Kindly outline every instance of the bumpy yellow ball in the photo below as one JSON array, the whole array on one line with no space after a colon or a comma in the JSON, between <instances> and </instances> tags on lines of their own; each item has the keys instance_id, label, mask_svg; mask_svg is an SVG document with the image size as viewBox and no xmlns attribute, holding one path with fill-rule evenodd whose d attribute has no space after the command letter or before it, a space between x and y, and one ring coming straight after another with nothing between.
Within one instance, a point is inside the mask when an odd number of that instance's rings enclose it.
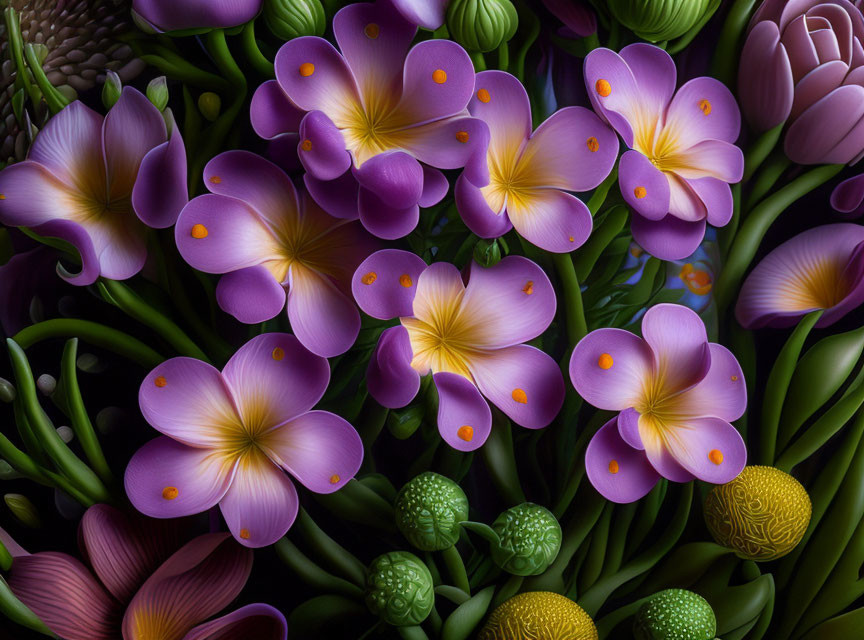
<instances>
[{"instance_id":1,"label":"bumpy yellow ball","mask_svg":"<svg viewBox=\"0 0 864 640\"><path fill-rule=\"evenodd\" d=\"M776 468L764 466L747 466L738 477L726 484L715 487L706 498L704 511L706 523L712 535L718 544L731 548L742 558L758 561L774 560L788 554L801 540L809 524L812 511L811 501L804 487L790 475Z\"/></svg>"},{"instance_id":2,"label":"bumpy yellow ball","mask_svg":"<svg viewBox=\"0 0 864 640\"><path fill-rule=\"evenodd\" d=\"M510 598L493 611L476 640L598 640L598 633L593 621L590 617L578 604L559 594L548 592L526 592Z\"/></svg>"}]
</instances>

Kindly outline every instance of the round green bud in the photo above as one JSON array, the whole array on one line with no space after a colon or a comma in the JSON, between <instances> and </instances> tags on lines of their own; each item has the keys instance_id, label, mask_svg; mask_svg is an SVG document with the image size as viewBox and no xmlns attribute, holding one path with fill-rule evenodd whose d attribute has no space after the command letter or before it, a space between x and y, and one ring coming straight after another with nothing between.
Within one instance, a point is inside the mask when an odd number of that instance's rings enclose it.
<instances>
[{"instance_id":1,"label":"round green bud","mask_svg":"<svg viewBox=\"0 0 864 640\"><path fill-rule=\"evenodd\" d=\"M105 108L110 109L119 100L122 90L122 81L116 72L109 70L108 69L102 91L102 101Z\"/></svg>"},{"instance_id":2,"label":"round green bud","mask_svg":"<svg viewBox=\"0 0 864 640\"><path fill-rule=\"evenodd\" d=\"M431 611L434 603L433 579L429 570L423 562L411 552L396 551L383 554L374 560L368 568L366 586L366 604L370 611L389 624L396 626L411 626L418 625L426 619Z\"/></svg>"},{"instance_id":3,"label":"round green bud","mask_svg":"<svg viewBox=\"0 0 864 640\"><path fill-rule=\"evenodd\" d=\"M608 7L615 18L623 25L631 30L639 37L650 42L670 40L684 35L702 19L710 4L710 0L609 0Z\"/></svg>"},{"instance_id":4,"label":"round green bud","mask_svg":"<svg viewBox=\"0 0 864 640\"><path fill-rule=\"evenodd\" d=\"M457 542L460 534L460 523L468 519L468 500L463 490L455 482L444 476L433 472L424 472L411 480L402 488L396 497L395 504L396 525L409 542L416 548L426 551L438 551L447 549Z\"/></svg>"},{"instance_id":5,"label":"round green bud","mask_svg":"<svg viewBox=\"0 0 864 640\"><path fill-rule=\"evenodd\" d=\"M324 8L319 0L265 0L263 4L263 14L268 27L273 34L284 40L289 40L302 36L322 36L327 24Z\"/></svg>"},{"instance_id":6,"label":"round green bud","mask_svg":"<svg viewBox=\"0 0 864 640\"><path fill-rule=\"evenodd\" d=\"M41 519L35 505L25 496L21 494L8 493L4 495L4 501L11 512L20 522L26 526L33 528L40 528L42 525Z\"/></svg>"},{"instance_id":7,"label":"round green bud","mask_svg":"<svg viewBox=\"0 0 864 640\"><path fill-rule=\"evenodd\" d=\"M7 403L13 402L17 394L16 389L13 384L4 378L0 378L0 401Z\"/></svg>"},{"instance_id":8,"label":"round green bud","mask_svg":"<svg viewBox=\"0 0 864 640\"><path fill-rule=\"evenodd\" d=\"M475 246L473 254L474 260L482 266L487 267L495 266L502 258L502 253L501 248L497 239L488 240L486 239L480 239Z\"/></svg>"},{"instance_id":9,"label":"round green bud","mask_svg":"<svg viewBox=\"0 0 864 640\"><path fill-rule=\"evenodd\" d=\"M510 0L451 0L447 10L446 25L451 37L470 51L488 52L495 49L512 38L518 26L518 16L515 8Z\"/></svg>"},{"instance_id":10,"label":"round green bud","mask_svg":"<svg viewBox=\"0 0 864 640\"><path fill-rule=\"evenodd\" d=\"M166 76L160 76L150 81L146 88L146 95L149 101L160 111L164 111L167 106L169 99L169 93Z\"/></svg>"},{"instance_id":11,"label":"round green bud","mask_svg":"<svg viewBox=\"0 0 864 640\"><path fill-rule=\"evenodd\" d=\"M555 516L545 507L533 503L527 502L506 510L493 522L492 527L499 537L499 543L491 545L491 555L494 562L504 570L516 575L525 576L541 574L554 561L559 552L562 540L562 530Z\"/></svg>"},{"instance_id":12,"label":"round green bud","mask_svg":"<svg viewBox=\"0 0 864 640\"><path fill-rule=\"evenodd\" d=\"M219 95L213 92L203 92L198 99L198 109L207 120L212 122L216 120L219 116L221 108L221 99Z\"/></svg>"},{"instance_id":13,"label":"round green bud","mask_svg":"<svg viewBox=\"0 0 864 640\"><path fill-rule=\"evenodd\" d=\"M634 637L638 640L714 640L716 632L716 620L713 610L706 600L694 592L682 589L667 589L652 596L638 611L634 620Z\"/></svg>"}]
</instances>

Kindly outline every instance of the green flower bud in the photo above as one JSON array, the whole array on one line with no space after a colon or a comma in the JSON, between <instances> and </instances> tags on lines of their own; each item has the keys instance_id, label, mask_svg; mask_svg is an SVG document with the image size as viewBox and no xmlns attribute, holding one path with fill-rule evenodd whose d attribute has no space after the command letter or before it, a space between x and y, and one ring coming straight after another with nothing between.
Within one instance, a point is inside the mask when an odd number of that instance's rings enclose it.
<instances>
[{"instance_id":1,"label":"green flower bud","mask_svg":"<svg viewBox=\"0 0 864 640\"><path fill-rule=\"evenodd\" d=\"M166 108L169 98L169 93L165 76L160 76L150 81L146 89L146 95L150 102L161 112Z\"/></svg>"},{"instance_id":2,"label":"green flower bud","mask_svg":"<svg viewBox=\"0 0 864 640\"><path fill-rule=\"evenodd\" d=\"M33 528L40 528L42 525L41 520L35 506L25 495L10 493L4 495L4 500L6 504L15 517L24 525Z\"/></svg>"},{"instance_id":3,"label":"green flower bud","mask_svg":"<svg viewBox=\"0 0 864 640\"><path fill-rule=\"evenodd\" d=\"M289 40L302 36L320 36L324 33L327 23L324 8L319 0L265 0L263 7L263 14L268 27L273 34L284 40Z\"/></svg>"},{"instance_id":4,"label":"green flower bud","mask_svg":"<svg viewBox=\"0 0 864 640\"><path fill-rule=\"evenodd\" d=\"M404 551L396 551L383 554L374 560L368 568L366 586L366 604L372 613L379 616L386 622L395 626L411 626L418 625L426 619L431 611L434 603L433 579L429 570L423 562L415 555Z\"/></svg>"},{"instance_id":5,"label":"green flower bud","mask_svg":"<svg viewBox=\"0 0 864 640\"><path fill-rule=\"evenodd\" d=\"M714 612L706 600L694 592L682 589L667 589L656 594L639 609L634 620L634 637L638 640L711 640L715 638L716 630L716 620Z\"/></svg>"},{"instance_id":6,"label":"green flower bud","mask_svg":"<svg viewBox=\"0 0 864 640\"><path fill-rule=\"evenodd\" d=\"M120 78L116 72L110 70L106 72L106 77L102 91L102 101L105 108L110 109L119 100L122 89L122 83Z\"/></svg>"},{"instance_id":7,"label":"green flower bud","mask_svg":"<svg viewBox=\"0 0 864 640\"><path fill-rule=\"evenodd\" d=\"M490 240L484 239L480 239L475 246L473 254L474 260L482 266L487 267L495 266L502 259L502 251L497 239Z\"/></svg>"},{"instance_id":8,"label":"green flower bud","mask_svg":"<svg viewBox=\"0 0 864 640\"><path fill-rule=\"evenodd\" d=\"M407 439L417 430L422 423L425 412L423 405L416 405L398 410L392 410L388 413L387 420L387 426L393 436L399 439Z\"/></svg>"},{"instance_id":9,"label":"green flower bud","mask_svg":"<svg viewBox=\"0 0 864 640\"><path fill-rule=\"evenodd\" d=\"M13 384L4 378L0 378L0 401L7 403L13 402L16 396L16 390Z\"/></svg>"},{"instance_id":10,"label":"green flower bud","mask_svg":"<svg viewBox=\"0 0 864 640\"><path fill-rule=\"evenodd\" d=\"M446 23L450 36L469 50L483 52L492 51L512 38L518 26L518 16L515 8L510 0L451 0L447 12Z\"/></svg>"},{"instance_id":11,"label":"green flower bud","mask_svg":"<svg viewBox=\"0 0 864 640\"><path fill-rule=\"evenodd\" d=\"M198 99L198 107L203 116L209 121L213 122L218 118L221 108L221 99L218 94L211 92L203 92Z\"/></svg>"},{"instance_id":12,"label":"green flower bud","mask_svg":"<svg viewBox=\"0 0 864 640\"><path fill-rule=\"evenodd\" d=\"M696 25L703 18L711 0L609 0L607 5L612 14L621 24L630 29L639 37L650 42L656 42L674 39L683 35Z\"/></svg>"},{"instance_id":13,"label":"green flower bud","mask_svg":"<svg viewBox=\"0 0 864 640\"><path fill-rule=\"evenodd\" d=\"M0 459L0 480L10 480L19 478L24 477L14 469L6 460Z\"/></svg>"},{"instance_id":14,"label":"green flower bud","mask_svg":"<svg viewBox=\"0 0 864 640\"><path fill-rule=\"evenodd\" d=\"M491 557L498 566L512 574L523 576L537 575L545 571L558 555L562 540L562 530L555 516L545 507L533 503L527 502L504 511L492 524L492 529L499 535L499 543L491 545Z\"/></svg>"},{"instance_id":15,"label":"green flower bud","mask_svg":"<svg viewBox=\"0 0 864 640\"><path fill-rule=\"evenodd\" d=\"M457 542L461 530L460 523L468 519L468 500L463 490L455 482L444 476L433 472L424 472L407 483L398 494L395 501L395 513L397 527L413 546L424 551L438 551L447 549Z\"/></svg>"}]
</instances>

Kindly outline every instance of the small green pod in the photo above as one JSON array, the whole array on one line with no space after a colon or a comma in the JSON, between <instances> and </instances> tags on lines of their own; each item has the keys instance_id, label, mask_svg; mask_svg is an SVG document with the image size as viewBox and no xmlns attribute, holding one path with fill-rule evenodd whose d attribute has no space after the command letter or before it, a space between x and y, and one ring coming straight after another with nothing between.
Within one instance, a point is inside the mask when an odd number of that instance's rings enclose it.
<instances>
[{"instance_id":1,"label":"small green pod","mask_svg":"<svg viewBox=\"0 0 864 640\"><path fill-rule=\"evenodd\" d=\"M470 51L483 52L492 51L512 38L518 26L518 13L510 0L451 0L447 12L446 24L451 37Z\"/></svg>"},{"instance_id":2,"label":"small green pod","mask_svg":"<svg viewBox=\"0 0 864 640\"><path fill-rule=\"evenodd\" d=\"M397 527L413 546L424 551L440 551L451 547L458 541L461 529L460 523L468 519L468 500L463 490L451 479L433 472L424 472L408 482L396 496L394 508Z\"/></svg>"},{"instance_id":3,"label":"small green pod","mask_svg":"<svg viewBox=\"0 0 864 640\"><path fill-rule=\"evenodd\" d=\"M498 544L493 543L490 548L493 561L500 567L510 573L521 576L538 575L544 572L557 556L560 550L562 539L562 530L555 516L545 507L532 503L526 502L504 511L492 524L492 528L499 537Z\"/></svg>"},{"instance_id":4,"label":"small green pod","mask_svg":"<svg viewBox=\"0 0 864 640\"><path fill-rule=\"evenodd\" d=\"M411 626L418 625L428 617L434 605L434 589L432 575L424 563L414 554L402 550L383 554L373 561L368 568L365 599L368 609L387 623L396 626Z\"/></svg>"}]
</instances>

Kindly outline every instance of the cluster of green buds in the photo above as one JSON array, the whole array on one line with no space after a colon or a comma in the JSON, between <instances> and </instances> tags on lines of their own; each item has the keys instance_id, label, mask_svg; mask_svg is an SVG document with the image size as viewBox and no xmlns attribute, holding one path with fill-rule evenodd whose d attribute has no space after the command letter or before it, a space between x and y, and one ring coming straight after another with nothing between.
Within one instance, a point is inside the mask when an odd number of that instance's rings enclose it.
<instances>
[{"instance_id":1,"label":"cluster of green buds","mask_svg":"<svg viewBox=\"0 0 864 640\"><path fill-rule=\"evenodd\" d=\"M527 502L508 509L499 515L492 525L492 529L497 536L497 542L493 541L491 548L491 556L496 565L513 575L526 576L542 574L558 555L562 540L562 530L555 516L545 507L533 503Z\"/></svg>"},{"instance_id":2,"label":"cluster of green buds","mask_svg":"<svg viewBox=\"0 0 864 640\"><path fill-rule=\"evenodd\" d=\"M495 49L512 38L518 26L518 16L515 8L510 0L451 0L447 8L446 24L450 36L470 51L479 52L487 52Z\"/></svg>"},{"instance_id":3,"label":"cluster of green buds","mask_svg":"<svg viewBox=\"0 0 864 640\"><path fill-rule=\"evenodd\" d=\"M368 569L365 596L367 606L372 613L378 616L385 622L394 626L414 626L420 624L429 616L434 604L434 587L432 575L424 563L416 555L403 551L395 551L384 554L373 560Z\"/></svg>"},{"instance_id":4,"label":"cluster of green buds","mask_svg":"<svg viewBox=\"0 0 864 640\"><path fill-rule=\"evenodd\" d=\"M320 36L324 33L327 23L325 12L320 0L265 0L263 4L263 16L268 27L273 34L286 41L303 36Z\"/></svg>"},{"instance_id":5,"label":"cluster of green buds","mask_svg":"<svg viewBox=\"0 0 864 640\"><path fill-rule=\"evenodd\" d=\"M411 480L400 490L395 501L395 511L396 525L408 541L415 547L424 551L442 551L454 545L458 541L461 529L460 523L468 519L468 500L463 490L455 482L444 476L433 472L424 472Z\"/></svg>"},{"instance_id":6,"label":"cluster of green buds","mask_svg":"<svg viewBox=\"0 0 864 640\"><path fill-rule=\"evenodd\" d=\"M671 40L680 37L698 25L704 24L720 3L709 0L609 0L607 5L609 10L618 22L634 32L637 36L650 42L659 42Z\"/></svg>"},{"instance_id":7,"label":"cluster of green buds","mask_svg":"<svg viewBox=\"0 0 864 640\"><path fill-rule=\"evenodd\" d=\"M667 589L656 594L643 604L635 616L633 632L636 640L714 640L716 632L716 619L712 608L706 600L694 592L682 589Z\"/></svg>"}]
</instances>

